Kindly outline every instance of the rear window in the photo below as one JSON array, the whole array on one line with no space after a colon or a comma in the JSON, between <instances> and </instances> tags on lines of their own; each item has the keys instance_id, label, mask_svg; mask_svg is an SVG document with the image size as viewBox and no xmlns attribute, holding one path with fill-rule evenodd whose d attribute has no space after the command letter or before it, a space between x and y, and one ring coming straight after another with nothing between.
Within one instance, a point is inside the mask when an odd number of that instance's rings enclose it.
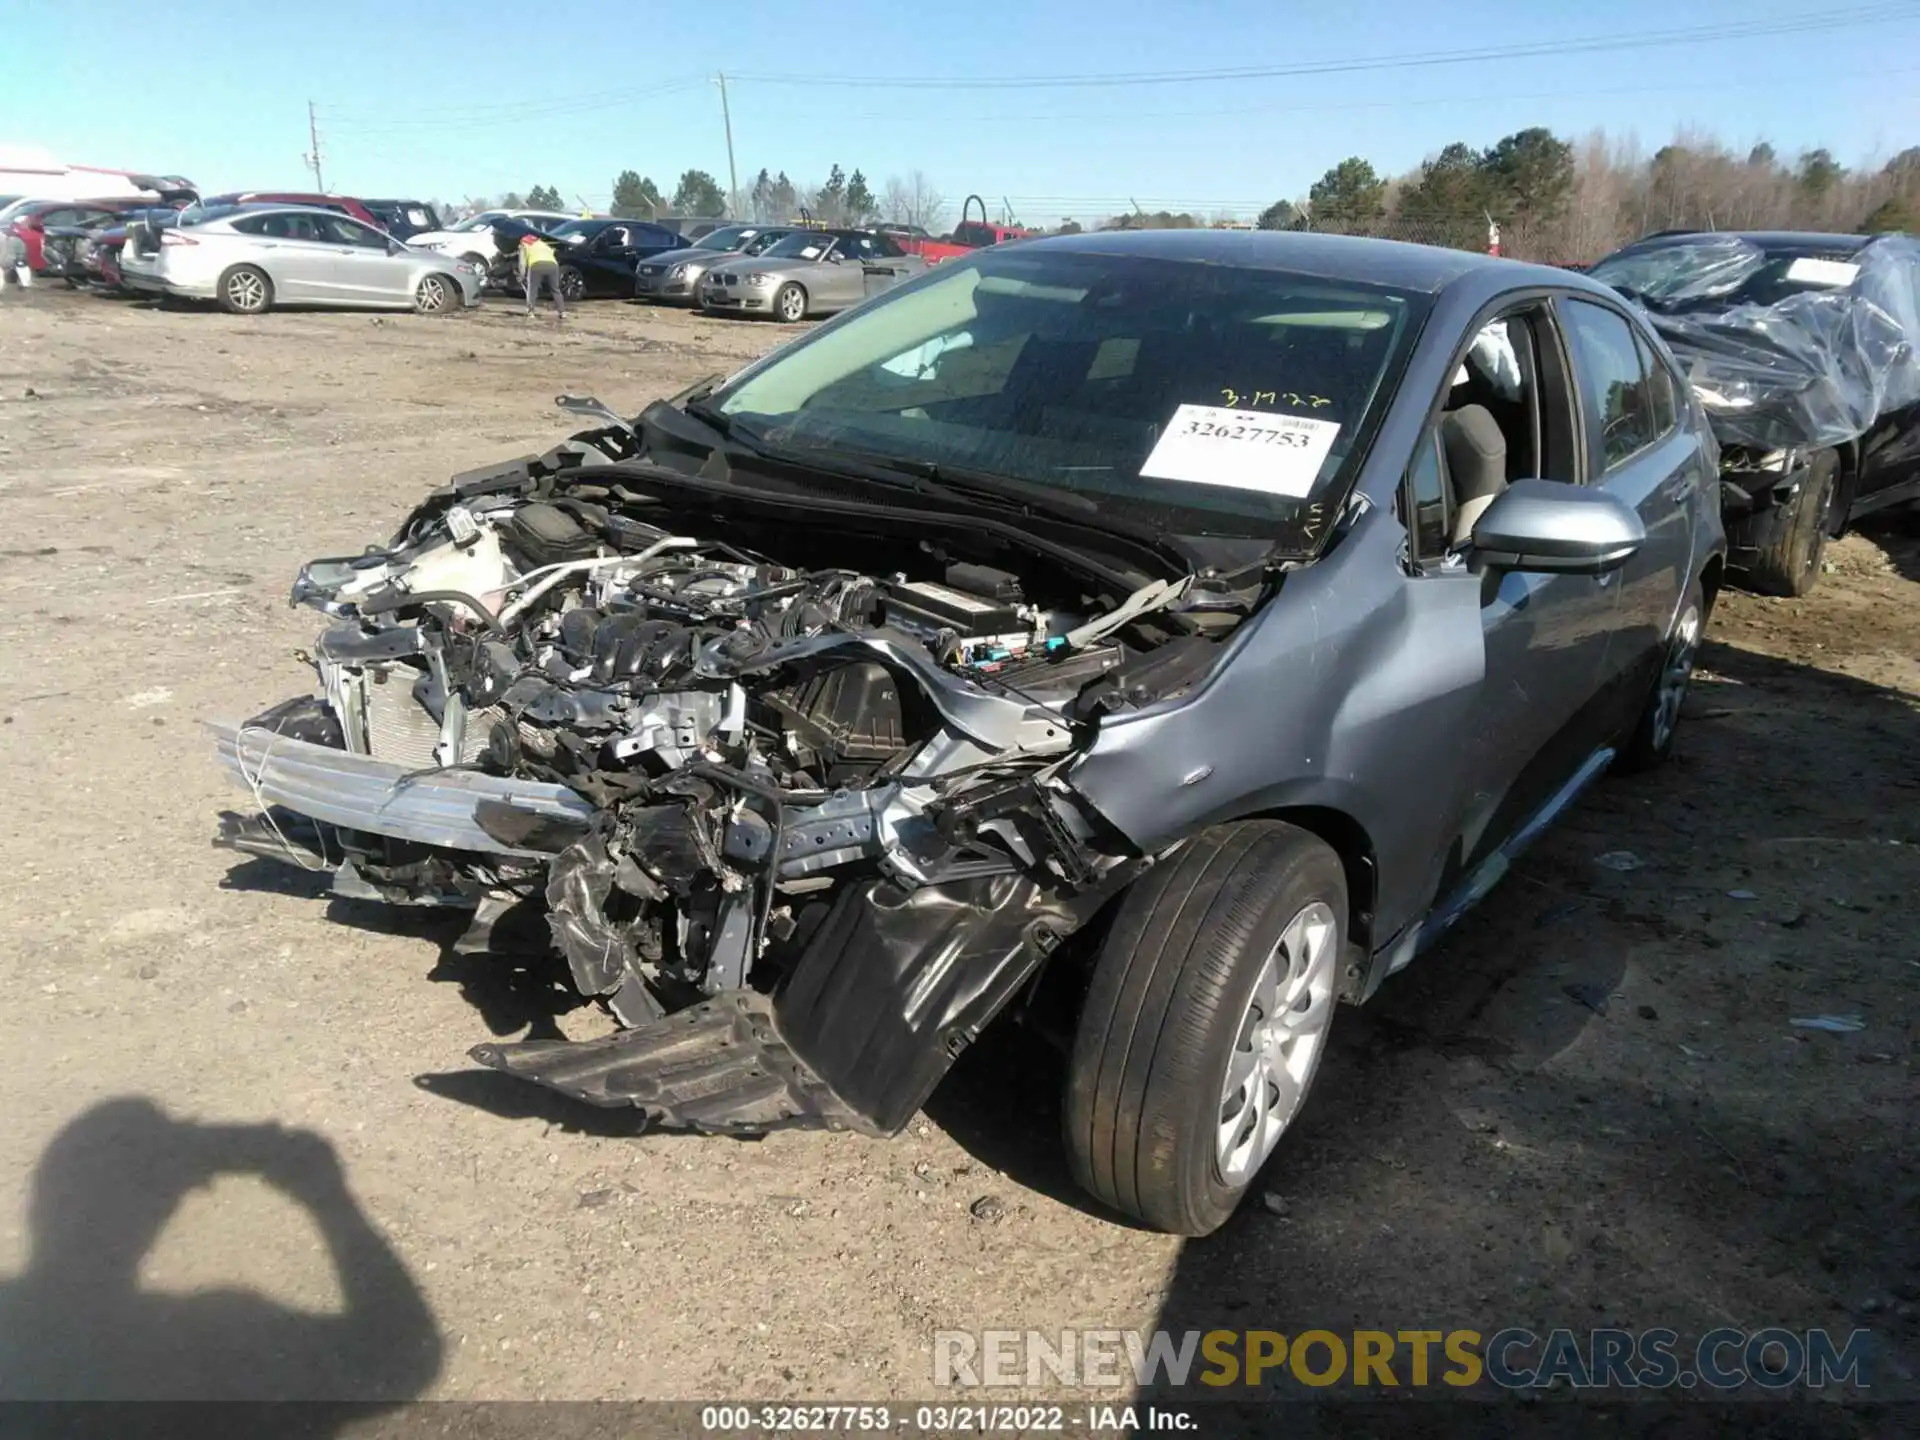
<instances>
[{"instance_id":1,"label":"rear window","mask_svg":"<svg viewBox=\"0 0 1920 1440\"><path fill-rule=\"evenodd\" d=\"M229 202L209 201L189 205L179 212L177 224L189 226L223 218L237 212L240 208L237 204Z\"/></svg>"}]
</instances>

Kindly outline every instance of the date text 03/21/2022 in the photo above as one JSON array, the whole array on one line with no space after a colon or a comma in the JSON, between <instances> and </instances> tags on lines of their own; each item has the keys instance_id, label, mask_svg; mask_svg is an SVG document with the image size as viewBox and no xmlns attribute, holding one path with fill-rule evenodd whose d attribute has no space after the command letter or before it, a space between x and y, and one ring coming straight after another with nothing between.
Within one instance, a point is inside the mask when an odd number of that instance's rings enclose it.
<instances>
[{"instance_id":1,"label":"date text 03/21/2022","mask_svg":"<svg viewBox=\"0 0 1920 1440\"><path fill-rule=\"evenodd\" d=\"M785 1405L712 1405L701 1409L701 1428L707 1432L760 1433L827 1432L945 1434L958 1432L1019 1434L1063 1432L1133 1434L1141 1431L1175 1433L1197 1431L1197 1422L1189 1411L1177 1408L1115 1404L1064 1406L1056 1404L962 1404L912 1406L809 1404Z\"/></svg>"}]
</instances>

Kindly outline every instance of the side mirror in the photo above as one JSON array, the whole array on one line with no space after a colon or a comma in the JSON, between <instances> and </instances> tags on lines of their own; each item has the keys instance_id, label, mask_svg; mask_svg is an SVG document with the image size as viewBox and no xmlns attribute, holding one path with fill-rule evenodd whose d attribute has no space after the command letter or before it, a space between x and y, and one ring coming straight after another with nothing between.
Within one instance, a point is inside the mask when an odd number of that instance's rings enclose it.
<instances>
[{"instance_id":1,"label":"side mirror","mask_svg":"<svg viewBox=\"0 0 1920 1440\"><path fill-rule=\"evenodd\" d=\"M1473 557L1489 568L1532 572L1599 575L1616 570L1639 550L1647 536L1638 512L1617 496L1605 491L1534 479L1517 480L1492 503L1473 526L1472 537Z\"/></svg>"}]
</instances>

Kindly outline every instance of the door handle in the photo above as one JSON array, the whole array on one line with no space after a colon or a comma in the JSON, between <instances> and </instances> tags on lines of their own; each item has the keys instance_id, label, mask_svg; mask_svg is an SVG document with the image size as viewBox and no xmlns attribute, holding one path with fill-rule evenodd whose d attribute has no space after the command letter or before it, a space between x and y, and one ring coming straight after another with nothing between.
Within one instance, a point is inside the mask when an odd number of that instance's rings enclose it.
<instances>
[{"instance_id":1,"label":"door handle","mask_svg":"<svg viewBox=\"0 0 1920 1440\"><path fill-rule=\"evenodd\" d=\"M1665 493L1668 499L1675 502L1685 501L1693 492L1696 485L1696 476L1689 470L1670 480L1665 488Z\"/></svg>"}]
</instances>

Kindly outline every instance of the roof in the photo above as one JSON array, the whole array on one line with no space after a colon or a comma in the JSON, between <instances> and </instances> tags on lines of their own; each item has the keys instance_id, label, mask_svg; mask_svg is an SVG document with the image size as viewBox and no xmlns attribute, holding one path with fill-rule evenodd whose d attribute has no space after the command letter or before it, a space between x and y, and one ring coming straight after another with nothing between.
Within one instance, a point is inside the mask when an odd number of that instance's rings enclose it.
<instances>
[{"instance_id":1,"label":"roof","mask_svg":"<svg viewBox=\"0 0 1920 1440\"><path fill-rule=\"evenodd\" d=\"M1858 249L1864 247L1872 237L1854 234L1790 231L1700 231L1670 230L1646 237L1623 248L1634 249L1642 247L1656 248L1672 244L1719 238L1742 240L1768 251Z\"/></svg>"},{"instance_id":2,"label":"roof","mask_svg":"<svg viewBox=\"0 0 1920 1440\"><path fill-rule=\"evenodd\" d=\"M1093 231L1021 241L1020 252L1045 251L1116 255L1238 267L1283 270L1381 284L1407 290L1437 292L1468 275L1496 271L1511 282L1526 283L1516 271L1537 271L1542 283L1566 284L1570 277L1565 272L1471 252L1373 238L1279 231L1174 230Z\"/></svg>"}]
</instances>

